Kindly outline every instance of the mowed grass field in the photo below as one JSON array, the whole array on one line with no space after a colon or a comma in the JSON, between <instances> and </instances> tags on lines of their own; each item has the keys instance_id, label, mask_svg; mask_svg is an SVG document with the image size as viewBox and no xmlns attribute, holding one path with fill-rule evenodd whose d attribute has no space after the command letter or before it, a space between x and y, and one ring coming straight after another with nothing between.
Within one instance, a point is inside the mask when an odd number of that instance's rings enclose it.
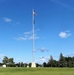
<instances>
[{"instance_id":1,"label":"mowed grass field","mask_svg":"<svg viewBox=\"0 0 74 75\"><path fill-rule=\"evenodd\" d=\"M0 68L0 75L74 75L74 68Z\"/></svg>"}]
</instances>

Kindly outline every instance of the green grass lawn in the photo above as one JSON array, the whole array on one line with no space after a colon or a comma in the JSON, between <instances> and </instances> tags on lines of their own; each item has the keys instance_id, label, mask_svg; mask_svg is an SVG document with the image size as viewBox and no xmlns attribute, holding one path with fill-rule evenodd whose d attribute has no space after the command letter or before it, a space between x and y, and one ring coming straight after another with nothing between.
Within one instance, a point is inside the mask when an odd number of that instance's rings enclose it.
<instances>
[{"instance_id":1,"label":"green grass lawn","mask_svg":"<svg viewBox=\"0 0 74 75\"><path fill-rule=\"evenodd\" d=\"M74 75L74 68L0 68L0 75Z\"/></svg>"}]
</instances>

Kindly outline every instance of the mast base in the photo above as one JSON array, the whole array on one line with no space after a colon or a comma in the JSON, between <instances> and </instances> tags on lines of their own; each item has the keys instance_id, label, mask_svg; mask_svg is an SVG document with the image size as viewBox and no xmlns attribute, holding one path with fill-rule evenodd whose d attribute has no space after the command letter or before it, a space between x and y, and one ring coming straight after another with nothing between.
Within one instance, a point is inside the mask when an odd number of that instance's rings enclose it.
<instances>
[{"instance_id":1,"label":"mast base","mask_svg":"<svg viewBox=\"0 0 74 75\"><path fill-rule=\"evenodd\" d=\"M34 62L32 62L31 67L34 68L36 67L36 63Z\"/></svg>"}]
</instances>

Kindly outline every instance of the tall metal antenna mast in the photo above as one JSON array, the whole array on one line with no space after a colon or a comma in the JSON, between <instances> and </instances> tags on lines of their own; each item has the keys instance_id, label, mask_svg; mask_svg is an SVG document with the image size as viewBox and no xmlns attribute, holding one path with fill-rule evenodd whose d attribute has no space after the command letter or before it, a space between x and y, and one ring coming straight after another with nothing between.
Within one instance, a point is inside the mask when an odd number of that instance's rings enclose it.
<instances>
[{"instance_id":1,"label":"tall metal antenna mast","mask_svg":"<svg viewBox=\"0 0 74 75\"><path fill-rule=\"evenodd\" d=\"M34 49L35 51L34 44L35 37L34 34L34 26L35 22L34 24L35 19L34 21L34 16L36 16L36 14L33 8L32 13L32 63L31 67L36 67L34 56Z\"/></svg>"}]
</instances>

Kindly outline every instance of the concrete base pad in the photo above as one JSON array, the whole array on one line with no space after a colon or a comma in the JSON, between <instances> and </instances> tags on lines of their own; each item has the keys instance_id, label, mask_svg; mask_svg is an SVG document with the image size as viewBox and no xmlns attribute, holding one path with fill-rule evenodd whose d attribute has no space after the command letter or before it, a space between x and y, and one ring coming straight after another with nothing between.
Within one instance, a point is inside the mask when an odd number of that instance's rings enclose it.
<instances>
[{"instance_id":1,"label":"concrete base pad","mask_svg":"<svg viewBox=\"0 0 74 75\"><path fill-rule=\"evenodd\" d=\"M35 62L32 62L31 67L36 67L36 66Z\"/></svg>"}]
</instances>

